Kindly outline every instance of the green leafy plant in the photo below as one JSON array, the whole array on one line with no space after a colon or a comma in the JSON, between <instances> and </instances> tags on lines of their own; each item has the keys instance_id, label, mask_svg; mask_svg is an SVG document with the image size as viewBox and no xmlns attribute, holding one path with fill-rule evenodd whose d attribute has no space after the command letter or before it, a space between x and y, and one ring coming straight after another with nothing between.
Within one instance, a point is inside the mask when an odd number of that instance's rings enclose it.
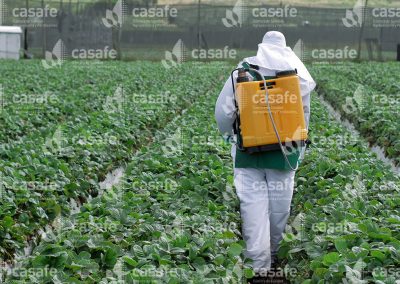
<instances>
[{"instance_id":1,"label":"green leafy plant","mask_svg":"<svg viewBox=\"0 0 400 284\"><path fill-rule=\"evenodd\" d=\"M396 277L400 263L398 252L400 248L399 219L400 195L400 180L382 162L378 161L363 142L357 139L346 140L342 137L352 137L329 116L319 101L315 98L312 105L313 113L311 120L311 138L314 142L311 146L301 167L297 173L296 190L293 200L292 216L289 222L289 230L284 237L279 254L287 268L295 271L289 277L292 283L342 283L346 280L351 283L392 283ZM376 272L381 269L385 274L383 282L379 282L382 274Z\"/></svg>"},{"instance_id":2,"label":"green leafy plant","mask_svg":"<svg viewBox=\"0 0 400 284\"><path fill-rule=\"evenodd\" d=\"M398 67L396 63L379 63L375 62L358 64L354 63L347 63L334 68L329 66L313 66L310 70L318 83L318 93L328 100L339 113L354 124L359 131L370 143L379 145L385 150L385 154L390 158L394 160L397 165L400 161L400 136L399 128L400 118L399 114L400 102L400 87L398 71Z\"/></svg>"},{"instance_id":3,"label":"green leafy plant","mask_svg":"<svg viewBox=\"0 0 400 284\"><path fill-rule=\"evenodd\" d=\"M102 64L86 62L82 65L71 61L49 72L42 68L39 61L30 61L18 63L5 61L1 65L2 74L8 74L0 79L2 87L2 102L0 112L0 123L2 127L0 131L0 205L0 257L6 260L12 260L14 253L22 249L36 232L50 223L61 214L70 214L70 199L80 203L99 194L99 183L112 168L128 161L140 146L149 142L153 134L189 106L211 86L216 83L217 73L225 66L215 62L205 73L194 71L194 63L186 64L177 69L166 71L160 63L142 62L129 63L117 62L110 62Z\"/></svg>"}]
</instances>

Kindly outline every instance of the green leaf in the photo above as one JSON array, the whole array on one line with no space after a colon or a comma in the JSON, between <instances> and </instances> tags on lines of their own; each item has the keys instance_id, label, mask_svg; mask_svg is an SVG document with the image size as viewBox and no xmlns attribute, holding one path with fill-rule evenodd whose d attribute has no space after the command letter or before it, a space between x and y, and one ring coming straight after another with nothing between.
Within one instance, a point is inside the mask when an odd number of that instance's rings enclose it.
<instances>
[{"instance_id":1,"label":"green leaf","mask_svg":"<svg viewBox=\"0 0 400 284\"><path fill-rule=\"evenodd\" d=\"M244 271L244 277L245 275L246 279L250 279L254 277L255 275L254 271L252 270L254 269L249 268L245 268Z\"/></svg>"},{"instance_id":2,"label":"green leaf","mask_svg":"<svg viewBox=\"0 0 400 284\"><path fill-rule=\"evenodd\" d=\"M239 256L241 253L243 249L243 248L240 244L236 243L232 243L234 244L231 244L228 250L228 255L232 256L231 257L235 256Z\"/></svg>"},{"instance_id":3,"label":"green leaf","mask_svg":"<svg viewBox=\"0 0 400 284\"><path fill-rule=\"evenodd\" d=\"M335 239L334 244L335 244L335 248L340 252L343 253L347 248L347 243L345 239L338 237L340 238Z\"/></svg>"},{"instance_id":4,"label":"green leaf","mask_svg":"<svg viewBox=\"0 0 400 284\"><path fill-rule=\"evenodd\" d=\"M13 218L9 216L5 216L3 219L3 222L2 222L5 228L11 228L14 224Z\"/></svg>"},{"instance_id":5,"label":"green leaf","mask_svg":"<svg viewBox=\"0 0 400 284\"><path fill-rule=\"evenodd\" d=\"M107 266L111 268L114 267L114 266L117 261L117 255L118 255L116 251L115 252L112 248L108 248L110 249L107 249L105 254L104 261Z\"/></svg>"},{"instance_id":6,"label":"green leaf","mask_svg":"<svg viewBox=\"0 0 400 284\"><path fill-rule=\"evenodd\" d=\"M323 257L323 262L322 262L325 266L329 266L339 261L340 257L339 253L335 252L331 252L327 254Z\"/></svg>"},{"instance_id":7,"label":"green leaf","mask_svg":"<svg viewBox=\"0 0 400 284\"><path fill-rule=\"evenodd\" d=\"M217 265L222 265L224 263L225 257L222 255L218 255L214 258L213 262Z\"/></svg>"},{"instance_id":8,"label":"green leaf","mask_svg":"<svg viewBox=\"0 0 400 284\"><path fill-rule=\"evenodd\" d=\"M372 250L370 253L372 257L379 259L380 261L384 261L386 258L385 254L378 250Z\"/></svg>"},{"instance_id":9,"label":"green leaf","mask_svg":"<svg viewBox=\"0 0 400 284\"><path fill-rule=\"evenodd\" d=\"M308 200L304 203L304 208L310 210L313 208L313 204Z\"/></svg>"},{"instance_id":10,"label":"green leaf","mask_svg":"<svg viewBox=\"0 0 400 284\"><path fill-rule=\"evenodd\" d=\"M326 273L330 271L326 268L318 268L315 270L315 274L320 278L324 278Z\"/></svg>"},{"instance_id":11,"label":"green leaf","mask_svg":"<svg viewBox=\"0 0 400 284\"><path fill-rule=\"evenodd\" d=\"M122 258L124 262L131 266L132 267L136 267L138 263L137 262L137 261L127 256L123 256Z\"/></svg>"}]
</instances>

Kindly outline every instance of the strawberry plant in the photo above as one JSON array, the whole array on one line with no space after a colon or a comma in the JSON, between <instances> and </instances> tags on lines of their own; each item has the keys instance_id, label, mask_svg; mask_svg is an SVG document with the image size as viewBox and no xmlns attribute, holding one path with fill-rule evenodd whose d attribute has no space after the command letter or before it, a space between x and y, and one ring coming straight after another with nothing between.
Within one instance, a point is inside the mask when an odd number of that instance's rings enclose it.
<instances>
[{"instance_id":1,"label":"strawberry plant","mask_svg":"<svg viewBox=\"0 0 400 284\"><path fill-rule=\"evenodd\" d=\"M319 93L325 97L333 106L337 110L346 118L350 120L367 140L373 144L377 144L385 150L386 155L394 160L397 165L400 161L399 124L400 119L398 110L400 106L400 91L399 76L396 70L398 67L396 63L364 63L360 64L350 63L336 67L322 66L313 66L310 70L318 82Z\"/></svg>"},{"instance_id":2,"label":"strawberry plant","mask_svg":"<svg viewBox=\"0 0 400 284\"><path fill-rule=\"evenodd\" d=\"M31 279L32 283L50 283L56 280L69 283L107 283L119 281L126 283L237 283L252 274L241 254L244 245L240 238L240 223L237 200L232 187L232 164L229 154L229 147L219 138L213 118L214 96L222 86L218 86L200 99L178 120L172 122L155 136L152 143L142 146L129 163L122 183L100 197L96 197L84 204L81 211L63 220L59 226L50 231L34 250L32 255L21 264L26 268L39 268L47 265L55 269L55 275ZM399 266L398 253L399 249L398 218L400 180L369 151L365 144L351 135L327 114L315 95L312 103L311 138L313 142L297 175L291 219L279 252L280 259L290 281L294 283L340 283L344 281L380 281L382 274L377 273L379 268L388 271ZM22 281L23 277L16 277L11 283Z\"/></svg>"},{"instance_id":3,"label":"strawberry plant","mask_svg":"<svg viewBox=\"0 0 400 284\"><path fill-rule=\"evenodd\" d=\"M112 281L121 281L125 283L151 283L150 281L164 281L170 283L220 281L224 279L231 282L242 277L246 273L252 272L244 268L240 257L243 246L240 236L238 205L232 186L231 167L229 153L229 145L225 144L216 131L211 115L214 102L212 95L220 88L221 84L199 98L193 106L180 119L168 125L154 137L154 142L141 148L134 156L129 164L122 184L85 204L80 212L67 219L35 248L32 255L25 264L32 268L38 268L48 265L58 270L56 276L35 279L33 283L50 283L56 279L67 282L100 283L108 283Z\"/></svg>"},{"instance_id":4,"label":"strawberry plant","mask_svg":"<svg viewBox=\"0 0 400 284\"><path fill-rule=\"evenodd\" d=\"M285 237L279 253L287 267L297 271L290 276L293 283L357 283L394 283L397 273L387 273L396 270L400 264L398 252L400 248L399 220L400 198L400 180L369 151L367 146L350 134L330 118L319 101L314 99L311 123L311 139L314 143L310 148L304 162L297 175L290 228ZM379 282L386 271L383 279L388 282ZM342 140L344 136L352 139Z\"/></svg>"},{"instance_id":5,"label":"strawberry plant","mask_svg":"<svg viewBox=\"0 0 400 284\"><path fill-rule=\"evenodd\" d=\"M233 187L232 166L229 145L220 138L213 117L216 95L222 87L221 72L228 72L230 66L220 63L204 64L188 63L165 72L159 63L140 62L130 63L105 63L108 68L77 65L68 61L49 80L35 64L27 68L31 75L11 83L2 78L7 102L0 116L8 129L0 130L2 145L0 162L2 193L0 219L2 257L11 260L38 230L42 230L28 257L20 257L4 282L13 283L237 283L254 275L242 253L245 244L241 241L239 206ZM290 219L279 252L279 257L287 278L293 283L395 283L399 266L400 236L399 232L400 180L368 149L368 145L350 133L330 116L313 93L310 137L313 141L297 174ZM397 75L382 82L378 78L385 74L384 64L373 70L377 76L366 79L353 68L357 66L364 72L373 69L373 65L345 63L340 74L331 67L311 67L320 87L319 91L338 109L351 100L355 106L355 112L343 112L369 141L383 146L391 157L399 158L395 151L397 114L390 111L385 101L370 107L377 90L389 95L397 90ZM21 104L9 99L14 94L39 94L51 88L64 100L51 102L34 112L21 111ZM121 183L101 194L98 183L108 171L121 163L126 164L126 171ZM78 212L70 209L71 199L83 205ZM10 74L17 74L6 64L0 67ZM122 104L107 98L111 96L124 99ZM358 83L364 83L364 91L357 93ZM36 190L36 181L45 186L43 190ZM69 79L65 85L60 77L63 73ZM386 64L388 70L397 70L394 64ZM177 96L175 101L165 100L165 96ZM160 97L159 92L170 92Z\"/></svg>"},{"instance_id":6,"label":"strawberry plant","mask_svg":"<svg viewBox=\"0 0 400 284\"><path fill-rule=\"evenodd\" d=\"M84 66L69 62L50 73L42 68L39 61L17 63L11 62L2 63L1 68L7 76L2 77L3 102L0 114L0 120L3 126L0 132L0 187L1 191L0 234L0 256L4 259L12 259L15 251L21 250L35 232L51 222L60 214L67 214L70 210L69 200L83 203L87 198L96 196L99 191L99 183L110 169L128 160L141 145L151 140L152 134L190 105L215 82L221 64L216 63L210 66L205 74L194 72L193 64L187 64L178 69L166 71L160 63L139 62L135 63L110 62L102 68L91 62ZM54 98L43 101L43 94L50 90ZM18 76L22 67L25 77ZM187 84L188 81L204 83L194 84ZM5 78L16 78L8 82ZM14 97L24 97L23 101ZM40 100L30 98L40 96Z\"/></svg>"}]
</instances>

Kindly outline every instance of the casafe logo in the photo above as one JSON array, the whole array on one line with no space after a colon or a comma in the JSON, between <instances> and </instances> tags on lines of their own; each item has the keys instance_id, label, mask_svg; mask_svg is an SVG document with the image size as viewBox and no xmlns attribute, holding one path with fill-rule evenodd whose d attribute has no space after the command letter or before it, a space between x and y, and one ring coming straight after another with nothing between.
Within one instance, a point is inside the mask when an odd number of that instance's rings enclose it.
<instances>
[{"instance_id":1,"label":"casafe logo","mask_svg":"<svg viewBox=\"0 0 400 284\"><path fill-rule=\"evenodd\" d=\"M168 18L168 17L172 18L176 18L178 15L178 11L176 8L172 8L171 9L169 5L167 5L163 8L157 8L133 8L132 13L133 17L146 18Z\"/></svg>"},{"instance_id":2,"label":"casafe logo","mask_svg":"<svg viewBox=\"0 0 400 284\"><path fill-rule=\"evenodd\" d=\"M338 48L336 49L332 48L328 49L324 48L318 49L314 49L307 51L306 46L303 40L299 39L293 48L293 51L300 60L305 61L309 60L318 61L339 61L356 59L358 54L356 49L352 49L348 46L344 46L343 48Z\"/></svg>"},{"instance_id":3,"label":"casafe logo","mask_svg":"<svg viewBox=\"0 0 400 284\"><path fill-rule=\"evenodd\" d=\"M66 139L64 136L63 130L61 126L58 126L52 136L46 138L45 144L43 145L42 149L44 153L51 154L60 153L66 145Z\"/></svg>"},{"instance_id":4,"label":"casafe logo","mask_svg":"<svg viewBox=\"0 0 400 284\"><path fill-rule=\"evenodd\" d=\"M58 10L56 8L52 8L48 5L46 5L42 8L14 8L12 11L12 16L18 18L18 17L23 18L28 18L26 17L33 18L44 18L51 17L55 18L58 14Z\"/></svg>"},{"instance_id":5,"label":"casafe logo","mask_svg":"<svg viewBox=\"0 0 400 284\"><path fill-rule=\"evenodd\" d=\"M0 26L4 24L5 23L7 7L5 3L5 0L0 0Z\"/></svg>"},{"instance_id":6,"label":"casafe logo","mask_svg":"<svg viewBox=\"0 0 400 284\"><path fill-rule=\"evenodd\" d=\"M226 16L222 20L223 25L228 28L235 27L241 27L243 24L246 17L246 6L243 0L238 0L232 9L227 9L226 12Z\"/></svg>"},{"instance_id":7,"label":"casafe logo","mask_svg":"<svg viewBox=\"0 0 400 284\"><path fill-rule=\"evenodd\" d=\"M6 194L5 189L3 184L4 183L3 176L3 172L0 172L0 200L4 200L2 199L6 197Z\"/></svg>"},{"instance_id":8,"label":"casafe logo","mask_svg":"<svg viewBox=\"0 0 400 284\"><path fill-rule=\"evenodd\" d=\"M368 280L363 280L364 276L363 274L365 266L367 268L367 264L360 258L361 259L358 259L356 263L351 268L349 265L345 265L346 273L346 278L343 278L342 281L343 284L352 284L354 283L365 284L369 283Z\"/></svg>"},{"instance_id":9,"label":"casafe logo","mask_svg":"<svg viewBox=\"0 0 400 284\"><path fill-rule=\"evenodd\" d=\"M118 86L113 95L111 96L107 96L106 100L103 106L103 109L106 113L111 114L119 113L123 111L124 103L125 105L125 100L124 91L122 86Z\"/></svg>"},{"instance_id":10,"label":"casafe logo","mask_svg":"<svg viewBox=\"0 0 400 284\"><path fill-rule=\"evenodd\" d=\"M162 60L162 64L166 69L173 68L178 66L186 60L187 56L187 49L181 39L179 39L175 44L172 50L173 51L166 51L165 54L165 58L166 59Z\"/></svg>"},{"instance_id":11,"label":"casafe logo","mask_svg":"<svg viewBox=\"0 0 400 284\"><path fill-rule=\"evenodd\" d=\"M45 59L42 60L42 64L46 70L54 67L58 67L62 65L62 64L65 60L66 56L66 49L64 44L62 40L60 38L54 46L52 51L46 51L45 54Z\"/></svg>"},{"instance_id":12,"label":"casafe logo","mask_svg":"<svg viewBox=\"0 0 400 284\"><path fill-rule=\"evenodd\" d=\"M125 0L119 0L116 4L112 10L107 9L106 12L106 17L102 19L103 24L108 28L121 28L123 24L125 16L126 14L127 16L127 7L124 1Z\"/></svg>"},{"instance_id":13,"label":"casafe logo","mask_svg":"<svg viewBox=\"0 0 400 284\"><path fill-rule=\"evenodd\" d=\"M72 52L71 57L75 59L116 59L119 53L115 50L107 46L103 49L74 49Z\"/></svg>"},{"instance_id":14,"label":"casafe logo","mask_svg":"<svg viewBox=\"0 0 400 284\"><path fill-rule=\"evenodd\" d=\"M343 197L343 200L348 200L346 201L353 202L358 197L366 197L368 193L365 184L364 185L363 180L362 176L358 175L359 176L355 176L351 182L345 185L341 192Z\"/></svg>"},{"instance_id":15,"label":"casafe logo","mask_svg":"<svg viewBox=\"0 0 400 284\"><path fill-rule=\"evenodd\" d=\"M287 224L286 227L285 234L284 232L283 238L286 242L290 242L298 240L299 241L305 240L305 213L301 212L294 218L294 219L291 224Z\"/></svg>"},{"instance_id":16,"label":"casafe logo","mask_svg":"<svg viewBox=\"0 0 400 284\"><path fill-rule=\"evenodd\" d=\"M297 17L298 12L296 8L292 7L291 8L289 4L286 4L283 8L281 7L261 8L253 8L252 11L252 16L256 18L292 18Z\"/></svg>"},{"instance_id":17,"label":"casafe logo","mask_svg":"<svg viewBox=\"0 0 400 284\"><path fill-rule=\"evenodd\" d=\"M44 68L49 69L55 67L61 66L68 56L74 59L99 60L104 59L116 59L118 54L116 50L111 48L107 46L103 49L73 49L72 52L67 54L67 48L61 38L54 46L52 51L46 51L44 60L42 60L42 64Z\"/></svg>"},{"instance_id":18,"label":"casafe logo","mask_svg":"<svg viewBox=\"0 0 400 284\"><path fill-rule=\"evenodd\" d=\"M230 49L229 46L226 46L222 49L193 49L191 53L191 58L196 59L227 59L225 58L235 59L237 55L237 51L234 49Z\"/></svg>"},{"instance_id":19,"label":"casafe logo","mask_svg":"<svg viewBox=\"0 0 400 284\"><path fill-rule=\"evenodd\" d=\"M346 9L346 14L345 18L342 18L342 21L345 27L351 28L352 27L361 27L364 20L365 11L366 3L365 5L365 0L358 0L352 10Z\"/></svg>"},{"instance_id":20,"label":"casafe logo","mask_svg":"<svg viewBox=\"0 0 400 284\"><path fill-rule=\"evenodd\" d=\"M301 61L305 61L306 59L305 47L304 43L302 39L299 39L296 43L294 47L293 46L293 51L296 55Z\"/></svg>"},{"instance_id":21,"label":"casafe logo","mask_svg":"<svg viewBox=\"0 0 400 284\"><path fill-rule=\"evenodd\" d=\"M4 91L3 85L1 83L0 86L0 114L4 108L5 104Z\"/></svg>"},{"instance_id":22,"label":"casafe logo","mask_svg":"<svg viewBox=\"0 0 400 284\"><path fill-rule=\"evenodd\" d=\"M397 28L400 27L400 7L394 8L395 7L391 7L389 8L373 8L371 12L372 20L372 26L378 28L382 28L386 27L389 28L393 27Z\"/></svg>"},{"instance_id":23,"label":"casafe logo","mask_svg":"<svg viewBox=\"0 0 400 284\"><path fill-rule=\"evenodd\" d=\"M301 127L298 127L293 134L293 136L291 137L286 137L283 142L284 142L284 146L283 147L284 153L288 156L293 155L291 154L299 153L300 150L299 147L298 143L295 141L305 140L305 133L302 129Z\"/></svg>"},{"instance_id":24,"label":"casafe logo","mask_svg":"<svg viewBox=\"0 0 400 284\"><path fill-rule=\"evenodd\" d=\"M161 147L165 157L174 157L183 154L183 144L185 140L183 137L183 134L181 128L177 128L177 129L172 136L166 138L166 139L163 146Z\"/></svg>"},{"instance_id":25,"label":"casafe logo","mask_svg":"<svg viewBox=\"0 0 400 284\"><path fill-rule=\"evenodd\" d=\"M353 95L353 97L346 97L346 102L343 106L342 104L342 109L348 114L357 112L363 110L366 102L365 101L365 95L366 91L363 85L359 84Z\"/></svg>"}]
</instances>

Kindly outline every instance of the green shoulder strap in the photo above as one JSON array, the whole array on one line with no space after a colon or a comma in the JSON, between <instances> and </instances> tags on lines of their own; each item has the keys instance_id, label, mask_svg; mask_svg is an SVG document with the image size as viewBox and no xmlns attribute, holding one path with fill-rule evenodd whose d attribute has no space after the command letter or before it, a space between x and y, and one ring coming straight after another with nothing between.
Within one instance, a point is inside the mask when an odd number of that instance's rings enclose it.
<instances>
[{"instance_id":1,"label":"green shoulder strap","mask_svg":"<svg viewBox=\"0 0 400 284\"><path fill-rule=\"evenodd\" d=\"M254 78L258 81L263 80L258 73L255 72L251 70L249 72L253 78ZM245 62L243 62L242 65L242 67L248 69L252 68L249 63Z\"/></svg>"},{"instance_id":2,"label":"green shoulder strap","mask_svg":"<svg viewBox=\"0 0 400 284\"><path fill-rule=\"evenodd\" d=\"M249 72L252 77L258 81L264 80L263 79L258 73L257 73L251 70ZM243 62L242 65L242 67L248 69L252 68L252 67L249 63L245 62ZM266 80L276 79L276 76L264 76L265 81Z\"/></svg>"}]
</instances>

